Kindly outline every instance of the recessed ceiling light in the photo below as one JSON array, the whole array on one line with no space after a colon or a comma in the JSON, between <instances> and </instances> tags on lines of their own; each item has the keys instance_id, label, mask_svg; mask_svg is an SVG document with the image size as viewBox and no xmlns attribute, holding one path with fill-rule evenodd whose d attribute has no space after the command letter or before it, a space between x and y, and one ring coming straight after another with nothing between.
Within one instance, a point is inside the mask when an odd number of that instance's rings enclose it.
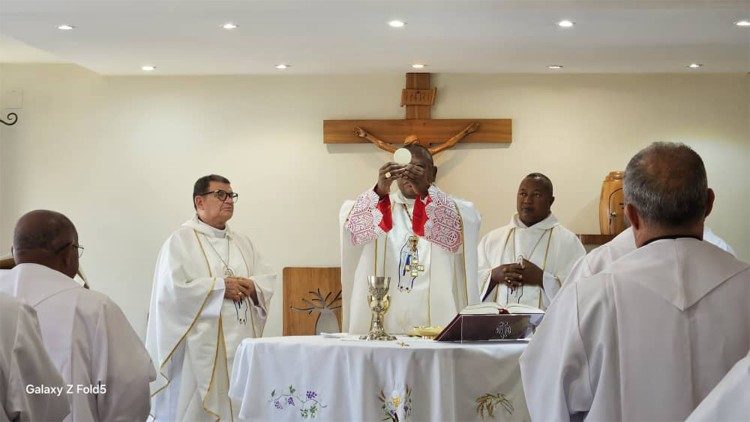
<instances>
[{"instance_id":1,"label":"recessed ceiling light","mask_svg":"<svg viewBox=\"0 0 750 422\"><path fill-rule=\"evenodd\" d=\"M702 67L703 65L699 63L692 63L687 66L687 67L693 69L697 69Z\"/></svg>"},{"instance_id":2,"label":"recessed ceiling light","mask_svg":"<svg viewBox=\"0 0 750 422\"><path fill-rule=\"evenodd\" d=\"M66 24L62 24L57 27L57 28L64 31L73 30L75 27L71 25Z\"/></svg>"},{"instance_id":3,"label":"recessed ceiling light","mask_svg":"<svg viewBox=\"0 0 750 422\"><path fill-rule=\"evenodd\" d=\"M153 71L157 68L155 66L151 65L145 65L140 68L144 71Z\"/></svg>"},{"instance_id":4,"label":"recessed ceiling light","mask_svg":"<svg viewBox=\"0 0 750 422\"><path fill-rule=\"evenodd\" d=\"M290 65L286 64L279 64L274 67L277 69L282 70L286 69L290 67Z\"/></svg>"},{"instance_id":5,"label":"recessed ceiling light","mask_svg":"<svg viewBox=\"0 0 750 422\"><path fill-rule=\"evenodd\" d=\"M562 69L565 66L559 65L550 65L546 67L549 69L554 70Z\"/></svg>"},{"instance_id":6,"label":"recessed ceiling light","mask_svg":"<svg viewBox=\"0 0 750 422\"><path fill-rule=\"evenodd\" d=\"M735 25L741 27L750 27L750 20L742 20L735 22Z\"/></svg>"},{"instance_id":7,"label":"recessed ceiling light","mask_svg":"<svg viewBox=\"0 0 750 422\"><path fill-rule=\"evenodd\" d=\"M575 24L575 23L569 20L562 20L557 23L557 24L559 27L566 28L570 28L574 26Z\"/></svg>"},{"instance_id":8,"label":"recessed ceiling light","mask_svg":"<svg viewBox=\"0 0 750 422\"><path fill-rule=\"evenodd\" d=\"M426 65L424 64L412 64L411 67L415 69L422 69L426 67Z\"/></svg>"},{"instance_id":9,"label":"recessed ceiling light","mask_svg":"<svg viewBox=\"0 0 750 422\"><path fill-rule=\"evenodd\" d=\"M400 28L405 26L405 22L398 20L393 20L388 22L388 25L395 28Z\"/></svg>"},{"instance_id":10,"label":"recessed ceiling light","mask_svg":"<svg viewBox=\"0 0 750 422\"><path fill-rule=\"evenodd\" d=\"M222 24L222 28L226 30L232 30L237 28L239 26L234 23L230 22L229 22Z\"/></svg>"}]
</instances>

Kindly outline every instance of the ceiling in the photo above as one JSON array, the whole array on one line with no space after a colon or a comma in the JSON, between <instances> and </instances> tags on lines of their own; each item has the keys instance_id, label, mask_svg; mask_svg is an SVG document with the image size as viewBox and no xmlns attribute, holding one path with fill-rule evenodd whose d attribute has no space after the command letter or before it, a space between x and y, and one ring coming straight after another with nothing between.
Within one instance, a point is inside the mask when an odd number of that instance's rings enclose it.
<instances>
[{"instance_id":1,"label":"ceiling","mask_svg":"<svg viewBox=\"0 0 750 422\"><path fill-rule=\"evenodd\" d=\"M427 63L426 71L441 73L530 73L553 72L546 66L559 64L565 67L554 72L586 73L713 72L750 72L750 27L737 27L734 22L750 18L750 1L629 0L561 1L509 0L481 1L372 1L340 0L256 1L102 0L76 1L0 0L0 62L72 62L102 74L144 74L140 66L148 64L158 67L153 75L253 74L299 74L403 73L411 70L411 63ZM555 23L568 18L577 24L565 30ZM398 30L386 24L396 18L408 23ZM223 30L221 24L232 21L240 26L233 31ZM62 23L74 25L76 29L64 32L56 28ZM704 64L698 71L685 68L692 62ZM281 72L273 66L285 62L292 66Z\"/></svg>"}]
</instances>

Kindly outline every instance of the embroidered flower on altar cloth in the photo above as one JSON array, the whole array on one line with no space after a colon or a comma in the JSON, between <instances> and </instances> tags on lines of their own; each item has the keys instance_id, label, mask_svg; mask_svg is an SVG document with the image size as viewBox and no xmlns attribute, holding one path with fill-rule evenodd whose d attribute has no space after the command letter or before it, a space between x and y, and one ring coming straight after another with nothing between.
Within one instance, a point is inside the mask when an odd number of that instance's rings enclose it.
<instances>
[{"instance_id":1,"label":"embroidered flower on altar cloth","mask_svg":"<svg viewBox=\"0 0 750 422\"><path fill-rule=\"evenodd\" d=\"M407 417L411 415L412 407L411 393L412 391L410 386L406 384L404 392L394 389L388 398L382 389L379 391L378 398L382 405L381 406L382 415L384 416L383 421L400 422L405 421Z\"/></svg>"},{"instance_id":2,"label":"embroidered flower on altar cloth","mask_svg":"<svg viewBox=\"0 0 750 422\"><path fill-rule=\"evenodd\" d=\"M487 417L495 419L495 410L499 405L508 415L512 415L514 411L514 407L512 402L504 393L497 393L495 394L487 393L475 399L477 405L476 412L483 419Z\"/></svg>"},{"instance_id":3,"label":"embroidered flower on altar cloth","mask_svg":"<svg viewBox=\"0 0 750 422\"><path fill-rule=\"evenodd\" d=\"M317 417L321 409L326 408L327 405L320 401L317 392L313 390L307 390L303 397L291 384L284 392L277 394L276 390L272 390L268 403L272 403L275 409L280 410L284 410L290 407L294 407L298 409L302 418L313 418Z\"/></svg>"}]
</instances>

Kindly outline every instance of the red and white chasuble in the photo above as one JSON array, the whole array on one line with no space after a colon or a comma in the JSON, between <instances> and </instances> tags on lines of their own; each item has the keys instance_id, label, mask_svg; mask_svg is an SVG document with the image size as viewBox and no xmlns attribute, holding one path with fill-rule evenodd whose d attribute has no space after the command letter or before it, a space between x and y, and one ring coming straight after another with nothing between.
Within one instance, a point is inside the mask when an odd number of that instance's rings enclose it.
<instances>
[{"instance_id":1,"label":"red and white chasuble","mask_svg":"<svg viewBox=\"0 0 750 422\"><path fill-rule=\"evenodd\" d=\"M464 307L479 301L476 273L476 247L481 218L472 203L451 197L433 185L424 199L408 199L398 190L380 199L373 190L366 191L354 201L348 201L341 207L340 218L342 258L342 289L344 316L343 330L353 333L367 333L371 316L367 301L367 277L371 275L391 277L390 298L391 304L384 321L386 330L393 333L406 333L416 326L444 326Z\"/></svg>"}]
</instances>

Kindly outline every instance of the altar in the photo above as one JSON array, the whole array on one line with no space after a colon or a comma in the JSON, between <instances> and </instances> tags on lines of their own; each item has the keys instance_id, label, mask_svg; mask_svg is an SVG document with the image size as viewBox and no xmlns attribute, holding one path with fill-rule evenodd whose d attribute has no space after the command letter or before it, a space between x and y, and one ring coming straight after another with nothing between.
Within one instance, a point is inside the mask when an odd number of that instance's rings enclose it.
<instances>
[{"instance_id":1,"label":"altar","mask_svg":"<svg viewBox=\"0 0 750 422\"><path fill-rule=\"evenodd\" d=\"M352 336L327 337L319 336L293 336L270 338L246 339L238 348L231 377L230 396L239 408L240 419L251 421L294 421L312 419L327 421L477 421L485 420L520 421L530 420L523 392L518 361L527 344L525 340L501 342L463 343L446 343L410 337L401 337L391 342L366 342Z\"/></svg>"}]
</instances>

